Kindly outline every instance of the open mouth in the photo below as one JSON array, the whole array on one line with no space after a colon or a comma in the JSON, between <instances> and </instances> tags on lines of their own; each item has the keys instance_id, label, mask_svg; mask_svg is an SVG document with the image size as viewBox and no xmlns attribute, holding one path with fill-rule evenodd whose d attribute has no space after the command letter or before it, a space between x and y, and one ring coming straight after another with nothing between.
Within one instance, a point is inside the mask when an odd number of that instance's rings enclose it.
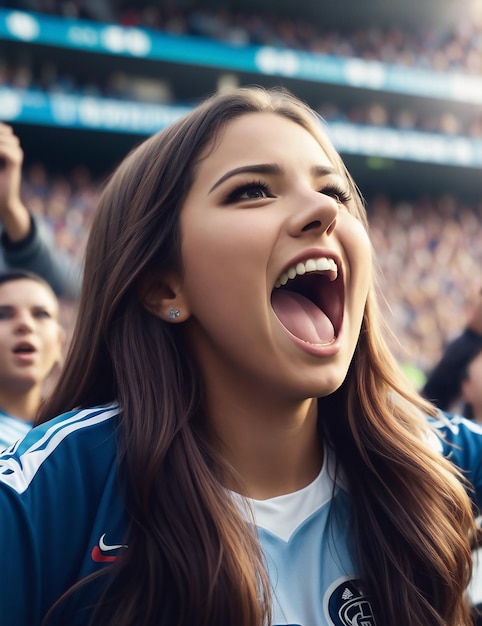
<instances>
[{"instance_id":1,"label":"open mouth","mask_svg":"<svg viewBox=\"0 0 482 626\"><path fill-rule=\"evenodd\" d=\"M332 258L320 257L301 262L291 267L278 278L271 296L271 304L276 315L283 326L294 336L305 342L317 345L329 345L334 342L340 330L343 318L344 298L343 281L336 263Z\"/></svg>"},{"instance_id":2,"label":"open mouth","mask_svg":"<svg viewBox=\"0 0 482 626\"><path fill-rule=\"evenodd\" d=\"M14 347L13 352L15 354L30 354L34 352L36 352L35 351L34 347L30 344L26 342L25 342L18 344Z\"/></svg>"}]
</instances>

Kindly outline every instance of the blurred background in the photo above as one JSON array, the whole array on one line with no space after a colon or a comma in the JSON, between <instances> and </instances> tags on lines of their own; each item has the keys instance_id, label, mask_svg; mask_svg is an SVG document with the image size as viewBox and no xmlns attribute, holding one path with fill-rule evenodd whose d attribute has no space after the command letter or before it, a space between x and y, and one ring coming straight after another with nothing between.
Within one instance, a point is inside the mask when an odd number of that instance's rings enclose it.
<instances>
[{"instance_id":1,"label":"blurred background","mask_svg":"<svg viewBox=\"0 0 482 626\"><path fill-rule=\"evenodd\" d=\"M235 85L253 84L285 86L320 112L334 141L366 200L372 241L377 254L381 302L385 318L395 334L391 347L418 387L440 357L446 344L462 330L482 280L482 0L335 0L24 0L19 2L0 0L0 120L12 124L25 152L22 197L32 212L40 216L51 232L55 246L73 259L81 259L90 221L103 180L131 148L213 92ZM70 325L75 314L75 302L64 302L64 322Z\"/></svg>"}]
</instances>

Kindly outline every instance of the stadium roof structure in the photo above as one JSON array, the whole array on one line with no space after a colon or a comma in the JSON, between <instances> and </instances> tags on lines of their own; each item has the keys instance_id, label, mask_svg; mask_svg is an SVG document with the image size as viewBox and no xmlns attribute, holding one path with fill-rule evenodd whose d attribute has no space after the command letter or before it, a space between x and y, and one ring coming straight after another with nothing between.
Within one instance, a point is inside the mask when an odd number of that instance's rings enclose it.
<instances>
[{"instance_id":1,"label":"stadium roof structure","mask_svg":"<svg viewBox=\"0 0 482 626\"><path fill-rule=\"evenodd\" d=\"M478 0L405 0L334 0L163 0L140 0L137 5L148 4L162 6L173 6L193 10L207 7L240 11L245 13L282 15L293 19L302 18L313 20L321 25L353 28L357 26L364 27L371 25L392 25L424 27L434 23L438 25L452 25L465 13L482 12L482 3ZM125 0L114 0L114 5L122 7Z\"/></svg>"}]
</instances>

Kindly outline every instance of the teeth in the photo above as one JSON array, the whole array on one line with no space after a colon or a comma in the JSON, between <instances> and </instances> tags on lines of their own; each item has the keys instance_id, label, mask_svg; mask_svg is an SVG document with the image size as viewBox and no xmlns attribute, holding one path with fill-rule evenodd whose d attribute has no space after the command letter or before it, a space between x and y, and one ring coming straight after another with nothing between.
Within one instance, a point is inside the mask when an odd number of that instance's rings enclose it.
<instances>
[{"instance_id":1,"label":"teeth","mask_svg":"<svg viewBox=\"0 0 482 626\"><path fill-rule=\"evenodd\" d=\"M297 276L301 276L307 273L314 272L331 272L330 278L331 282L337 278L337 266L333 259L324 257L316 259L309 259L304 263L301 262L290 268L278 278L275 284L275 288L279 288L280 286L285 285L288 281L293 279Z\"/></svg>"}]
</instances>

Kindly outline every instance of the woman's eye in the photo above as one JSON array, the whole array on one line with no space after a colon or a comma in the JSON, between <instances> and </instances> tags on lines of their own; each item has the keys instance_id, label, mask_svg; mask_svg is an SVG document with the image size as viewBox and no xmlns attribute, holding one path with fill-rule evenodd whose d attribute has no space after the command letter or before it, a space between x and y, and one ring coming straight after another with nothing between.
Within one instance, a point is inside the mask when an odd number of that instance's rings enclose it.
<instances>
[{"instance_id":1,"label":"woman's eye","mask_svg":"<svg viewBox=\"0 0 482 626\"><path fill-rule=\"evenodd\" d=\"M250 188L245 190L240 196L242 198L250 199L257 198L261 198L266 197L266 193L265 190L259 187L252 187Z\"/></svg>"},{"instance_id":2,"label":"woman's eye","mask_svg":"<svg viewBox=\"0 0 482 626\"><path fill-rule=\"evenodd\" d=\"M250 183L245 185L240 186L230 193L227 199L227 203L242 200L254 200L272 197L269 186L264 183Z\"/></svg>"},{"instance_id":3,"label":"woman's eye","mask_svg":"<svg viewBox=\"0 0 482 626\"><path fill-rule=\"evenodd\" d=\"M343 189L339 187L327 187L323 189L320 192L331 197L339 204L343 204L347 203L350 199L350 195Z\"/></svg>"},{"instance_id":4,"label":"woman's eye","mask_svg":"<svg viewBox=\"0 0 482 626\"><path fill-rule=\"evenodd\" d=\"M51 317L50 313L49 312L45 310L40 309L34 312L34 317L40 319L47 319Z\"/></svg>"},{"instance_id":5,"label":"woman's eye","mask_svg":"<svg viewBox=\"0 0 482 626\"><path fill-rule=\"evenodd\" d=\"M8 306L0 306L0 320L7 320L12 318L14 314L14 312L12 308Z\"/></svg>"}]
</instances>

